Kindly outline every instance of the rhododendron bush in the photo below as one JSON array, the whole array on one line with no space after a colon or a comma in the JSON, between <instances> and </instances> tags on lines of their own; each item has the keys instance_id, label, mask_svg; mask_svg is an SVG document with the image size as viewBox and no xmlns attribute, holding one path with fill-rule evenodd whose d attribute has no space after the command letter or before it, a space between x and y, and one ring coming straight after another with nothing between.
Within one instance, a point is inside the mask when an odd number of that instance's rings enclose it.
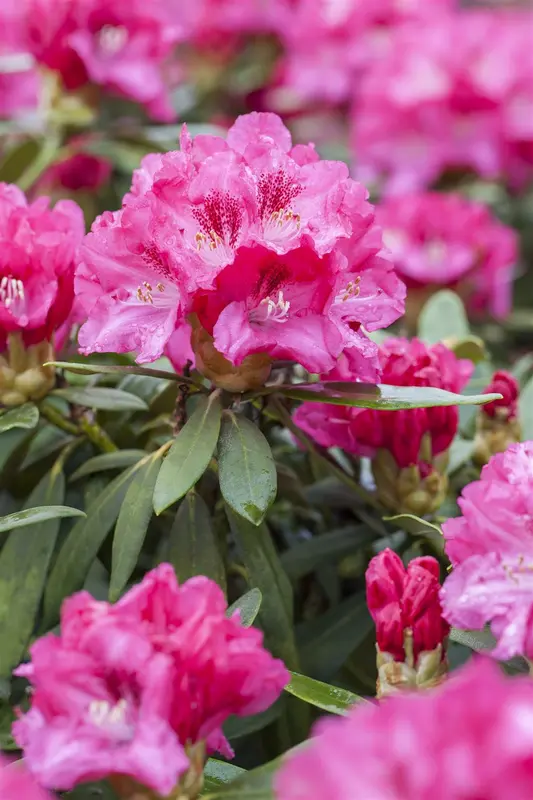
<instances>
[{"instance_id":1,"label":"rhododendron bush","mask_svg":"<svg viewBox=\"0 0 533 800\"><path fill-rule=\"evenodd\" d=\"M0 800L486 800L533 797L533 325L533 124L532 13L526 4L363 0L3 0L0 10Z\"/></svg>"}]
</instances>

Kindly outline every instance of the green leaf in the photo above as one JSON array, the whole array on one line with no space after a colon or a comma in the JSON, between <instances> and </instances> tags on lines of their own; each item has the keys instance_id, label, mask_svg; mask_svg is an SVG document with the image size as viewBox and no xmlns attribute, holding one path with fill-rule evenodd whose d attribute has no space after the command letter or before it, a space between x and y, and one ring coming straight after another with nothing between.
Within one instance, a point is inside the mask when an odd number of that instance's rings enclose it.
<instances>
[{"instance_id":1,"label":"green leaf","mask_svg":"<svg viewBox=\"0 0 533 800\"><path fill-rule=\"evenodd\" d=\"M233 716L229 718L223 726L224 735L232 742L239 740L252 734L260 731L278 720L284 710L284 701L286 698L281 697L263 712L245 717L239 717Z\"/></svg>"},{"instance_id":2,"label":"green leaf","mask_svg":"<svg viewBox=\"0 0 533 800\"><path fill-rule=\"evenodd\" d=\"M239 546L248 576L249 584L258 588L262 595L262 601L259 613L259 618L269 649L277 656L282 659L289 668L298 668L298 661L292 623L292 587L282 567L268 529L266 525L256 526L227 508L230 525Z\"/></svg>"},{"instance_id":3,"label":"green leaf","mask_svg":"<svg viewBox=\"0 0 533 800\"><path fill-rule=\"evenodd\" d=\"M143 367L135 365L99 365L91 363L77 362L66 362L52 361L45 364L72 372L76 374L88 375L111 374L119 374L126 375L130 374L147 376L192 385L202 389L205 388L193 380L177 373L163 370Z\"/></svg>"},{"instance_id":4,"label":"green leaf","mask_svg":"<svg viewBox=\"0 0 533 800\"><path fill-rule=\"evenodd\" d=\"M122 450L115 452L105 453L89 459L71 475L70 480L71 482L101 471L125 468L135 464L147 455L146 451L138 449L133 449L129 450Z\"/></svg>"},{"instance_id":5,"label":"green leaf","mask_svg":"<svg viewBox=\"0 0 533 800\"><path fill-rule=\"evenodd\" d=\"M137 563L153 512L153 494L163 452L159 450L148 458L144 459L127 490L118 518L113 539L112 552L112 563L109 593L109 600L113 602L118 599L131 576Z\"/></svg>"},{"instance_id":6,"label":"green leaf","mask_svg":"<svg viewBox=\"0 0 533 800\"><path fill-rule=\"evenodd\" d=\"M212 528L210 513L202 497L191 490L182 501L175 517L169 536L168 560L174 567L180 583L194 576L205 575L213 580L226 591L226 577L224 564L217 539Z\"/></svg>"},{"instance_id":7,"label":"green leaf","mask_svg":"<svg viewBox=\"0 0 533 800\"><path fill-rule=\"evenodd\" d=\"M214 452L220 430L221 406L217 394L213 393L209 398L201 398L194 412L176 438L161 467L154 491L154 507L156 514L159 514L178 500L197 482L207 468Z\"/></svg>"},{"instance_id":8,"label":"green leaf","mask_svg":"<svg viewBox=\"0 0 533 800\"><path fill-rule=\"evenodd\" d=\"M352 706L364 699L349 691L305 676L291 671L291 682L285 687L285 691L314 706L329 713L341 715L345 715Z\"/></svg>"},{"instance_id":9,"label":"green leaf","mask_svg":"<svg viewBox=\"0 0 533 800\"><path fill-rule=\"evenodd\" d=\"M211 758L207 762L204 769L204 781L203 794L210 791L214 790L223 785L229 783L237 778L245 775L246 771L238 766Z\"/></svg>"},{"instance_id":10,"label":"green leaf","mask_svg":"<svg viewBox=\"0 0 533 800\"><path fill-rule=\"evenodd\" d=\"M37 407L32 403L25 404L9 410L0 417L0 433L16 428L31 429L35 428L39 420L39 412Z\"/></svg>"},{"instance_id":11,"label":"green leaf","mask_svg":"<svg viewBox=\"0 0 533 800\"><path fill-rule=\"evenodd\" d=\"M268 387L259 394L270 394L276 392L293 399L356 407L388 410L463 405L482 405L502 397L498 394L462 395L431 387L412 387L329 381L289 386Z\"/></svg>"},{"instance_id":12,"label":"green leaf","mask_svg":"<svg viewBox=\"0 0 533 800\"><path fill-rule=\"evenodd\" d=\"M35 507L29 508L0 518L0 532L10 531L19 528L33 525L55 519L70 517L85 517L85 513L79 509L58 505L48 505L50 506Z\"/></svg>"},{"instance_id":13,"label":"green leaf","mask_svg":"<svg viewBox=\"0 0 533 800\"><path fill-rule=\"evenodd\" d=\"M273 800L272 785L273 779L282 762L282 758L278 758L260 767L246 772L229 783L222 783L200 795L204 800L240 800ZM322 798L319 800L327 800Z\"/></svg>"},{"instance_id":14,"label":"green leaf","mask_svg":"<svg viewBox=\"0 0 533 800\"><path fill-rule=\"evenodd\" d=\"M60 550L47 583L44 599L44 616L41 629L47 630L55 625L63 599L82 587L91 566L103 542L115 523L130 484L139 470L152 456L146 457L114 480L96 498L87 509L87 518L80 521L71 529Z\"/></svg>"},{"instance_id":15,"label":"green leaf","mask_svg":"<svg viewBox=\"0 0 533 800\"><path fill-rule=\"evenodd\" d=\"M39 142L34 139L25 139L22 143L18 143L6 152L3 149L3 157L0 163L0 181L7 183L16 183L18 179L37 156L39 152Z\"/></svg>"},{"instance_id":16,"label":"green leaf","mask_svg":"<svg viewBox=\"0 0 533 800\"><path fill-rule=\"evenodd\" d=\"M447 467L447 474L453 474L471 458L474 450L474 441L469 439L464 439L460 436L456 436L449 450L449 459Z\"/></svg>"},{"instance_id":17,"label":"green leaf","mask_svg":"<svg viewBox=\"0 0 533 800\"><path fill-rule=\"evenodd\" d=\"M2 632L0 652L0 677L7 678L22 659L35 627L35 622L46 580L49 565L58 535L61 516L40 515L40 526L36 527L37 520L34 515L33 523L11 533L0 552L0 628ZM40 511L32 507L36 504L52 504L39 509L46 512L58 507L64 500L65 480L60 459L49 473L45 475L26 501L27 511L20 514Z\"/></svg>"},{"instance_id":18,"label":"green leaf","mask_svg":"<svg viewBox=\"0 0 533 800\"><path fill-rule=\"evenodd\" d=\"M519 397L519 414L522 430L522 440L527 441L533 439L533 378L531 378L525 385L521 391Z\"/></svg>"},{"instance_id":19,"label":"green leaf","mask_svg":"<svg viewBox=\"0 0 533 800\"><path fill-rule=\"evenodd\" d=\"M0 434L0 472L4 469L11 457L20 448L24 445L27 440L33 437L33 432L26 429L15 428Z\"/></svg>"},{"instance_id":20,"label":"green leaf","mask_svg":"<svg viewBox=\"0 0 533 800\"><path fill-rule=\"evenodd\" d=\"M222 494L226 502L235 512L255 525L260 525L268 508L275 498L277 489L277 474L270 447L265 437L254 424L245 418L229 412L224 412L218 445L219 480Z\"/></svg>"},{"instance_id":21,"label":"green leaf","mask_svg":"<svg viewBox=\"0 0 533 800\"><path fill-rule=\"evenodd\" d=\"M106 781L100 781L98 782L92 782L79 785L73 790L62 795L66 800L119 800L116 794Z\"/></svg>"},{"instance_id":22,"label":"green leaf","mask_svg":"<svg viewBox=\"0 0 533 800\"><path fill-rule=\"evenodd\" d=\"M240 622L245 627L250 627L256 619L260 609L262 601L262 595L260 589L254 588L249 591L242 596L230 606L228 608L226 613L229 618L238 610L240 615Z\"/></svg>"},{"instance_id":23,"label":"green leaf","mask_svg":"<svg viewBox=\"0 0 533 800\"><path fill-rule=\"evenodd\" d=\"M455 292L445 289L434 294L425 304L420 314L418 322L418 336L428 344L436 344L448 338L455 338L462 339L468 337L470 333L467 315L462 300Z\"/></svg>"},{"instance_id":24,"label":"green leaf","mask_svg":"<svg viewBox=\"0 0 533 800\"><path fill-rule=\"evenodd\" d=\"M383 520L387 522L411 520L422 528L421 534L426 530L434 532L442 539L442 530L439 525L430 522L413 514L398 514L396 515L383 517ZM415 536L418 532L415 526L410 526L406 530Z\"/></svg>"},{"instance_id":25,"label":"green leaf","mask_svg":"<svg viewBox=\"0 0 533 800\"><path fill-rule=\"evenodd\" d=\"M6 702L0 699L0 751L13 751L19 749L12 736L12 725L16 718L13 708Z\"/></svg>"},{"instance_id":26,"label":"green leaf","mask_svg":"<svg viewBox=\"0 0 533 800\"><path fill-rule=\"evenodd\" d=\"M67 388L54 390L51 394L56 396L61 397L71 403L99 410L120 411L133 410L147 410L148 406L141 398L133 394L116 389L101 387L71 387Z\"/></svg>"},{"instance_id":27,"label":"green leaf","mask_svg":"<svg viewBox=\"0 0 533 800\"><path fill-rule=\"evenodd\" d=\"M330 681L350 655L373 629L373 622L368 611L365 592L362 591L343 601L319 617L298 626L297 633L301 655L302 665L306 673L312 674L321 680Z\"/></svg>"},{"instance_id":28,"label":"green leaf","mask_svg":"<svg viewBox=\"0 0 533 800\"><path fill-rule=\"evenodd\" d=\"M325 564L338 561L347 555L361 549L376 539L376 532L370 529L365 525L348 525L343 528L319 535L314 536L306 541L296 545L281 555L281 562L288 576L293 580L300 578Z\"/></svg>"}]
</instances>

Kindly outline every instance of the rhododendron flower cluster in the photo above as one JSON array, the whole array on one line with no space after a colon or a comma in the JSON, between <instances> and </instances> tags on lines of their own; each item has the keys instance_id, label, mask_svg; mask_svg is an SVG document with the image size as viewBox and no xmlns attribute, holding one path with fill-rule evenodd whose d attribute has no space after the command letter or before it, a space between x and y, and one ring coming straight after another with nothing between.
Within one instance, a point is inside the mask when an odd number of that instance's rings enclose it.
<instances>
[{"instance_id":1,"label":"rhododendron flower cluster","mask_svg":"<svg viewBox=\"0 0 533 800\"><path fill-rule=\"evenodd\" d=\"M497 667L488 660L477 659L437 689L425 692L398 695L379 705L365 704L352 710L347 717L320 721L309 745L288 758L275 780L276 800L309 800L314 797L332 800L353 800L359 798L378 800L428 800L463 800L467 798L529 800L533 783L533 734L530 722L533 711L533 682L527 677L511 679L502 675Z\"/></svg>"},{"instance_id":2,"label":"rhododendron flower cluster","mask_svg":"<svg viewBox=\"0 0 533 800\"><path fill-rule=\"evenodd\" d=\"M52 796L38 785L21 764L8 764L0 756L0 797L4 800L52 800Z\"/></svg>"},{"instance_id":3,"label":"rhododendron flower cluster","mask_svg":"<svg viewBox=\"0 0 533 800\"><path fill-rule=\"evenodd\" d=\"M441 595L445 615L450 624L465 629L481 629L489 622L498 642L493 654L498 658L506 659L518 654L533 658L533 441L511 445L506 452L494 455L482 471L480 480L467 485L458 501L463 516L449 519L442 526L446 542L446 550L454 569L445 582Z\"/></svg>"},{"instance_id":4,"label":"rhododendron flower cluster","mask_svg":"<svg viewBox=\"0 0 533 800\"><path fill-rule=\"evenodd\" d=\"M375 0L368 2L357 0L344 0L338 3L327 0L294 0L284 16L280 14L279 35L286 50L281 68L283 83L292 89L296 95L307 100L317 100L335 103L342 102L351 97L363 71L386 52L397 25L410 21L422 19L434 20L441 12L455 7L455 0L437 0L431 4L418 0L402 3L392 0Z\"/></svg>"},{"instance_id":5,"label":"rhododendron flower cluster","mask_svg":"<svg viewBox=\"0 0 533 800\"><path fill-rule=\"evenodd\" d=\"M164 72L164 66L176 43L185 35L171 0L33 0L24 0L26 37L27 47L39 64L58 74L66 90L74 91L92 83L142 104L153 118L163 120L173 119L175 115L169 100Z\"/></svg>"},{"instance_id":6,"label":"rhododendron flower cluster","mask_svg":"<svg viewBox=\"0 0 533 800\"><path fill-rule=\"evenodd\" d=\"M397 31L385 56L377 61L364 77L353 106L353 144L358 176L365 182L384 179L388 192L401 193L433 184L448 170L469 170L487 179L503 179L514 187L521 187L531 178L533 166L533 61L530 56L533 17L530 10L465 11L461 13L443 16L436 25L412 24Z\"/></svg>"},{"instance_id":7,"label":"rhododendron flower cluster","mask_svg":"<svg viewBox=\"0 0 533 800\"><path fill-rule=\"evenodd\" d=\"M381 236L364 188L350 179L345 163L320 160L312 145L292 145L290 134L276 115L255 113L238 118L225 139L212 136L190 137L184 128L180 151L145 158L120 211L103 215L96 221L82 249L82 262L77 274L77 293L89 319L79 331L82 353L114 350L118 352L138 350L138 362L152 361L161 354L174 331L186 322L193 324L206 375L211 376L206 348L211 347L211 356L237 369L251 356L263 359L269 371L271 359L291 359L312 372L331 371L342 351L364 379L376 375L375 346L363 332L387 326L402 314L405 289L382 250Z\"/></svg>"},{"instance_id":8,"label":"rhododendron flower cluster","mask_svg":"<svg viewBox=\"0 0 533 800\"><path fill-rule=\"evenodd\" d=\"M405 568L398 554L387 548L371 560L366 572L367 605L376 626L377 641L378 697L396 691L400 688L433 685L441 681L446 672L445 655L445 643L450 627L443 619L439 596L440 585L439 580L440 569L438 561L431 557L414 558Z\"/></svg>"},{"instance_id":9,"label":"rhododendron flower cluster","mask_svg":"<svg viewBox=\"0 0 533 800\"><path fill-rule=\"evenodd\" d=\"M230 757L233 753L222 732L222 725L232 713L241 716L260 712L272 704L290 678L286 668L263 648L261 632L241 625L238 612L228 619L223 591L212 581L203 577L193 578L179 587L171 566L164 564L149 573L114 606L96 601L84 591L66 600L61 613L61 636L49 634L31 646L31 663L17 670L32 683L31 709L14 724L14 734L30 770L46 788L69 789L78 783L114 775L125 775L165 796L173 790L182 774L187 771L194 747L201 747L208 752L219 751Z\"/></svg>"},{"instance_id":10,"label":"rhododendron flower cluster","mask_svg":"<svg viewBox=\"0 0 533 800\"><path fill-rule=\"evenodd\" d=\"M390 197L377 207L377 220L383 226L385 242L392 254L396 269L415 299L418 291L446 287L455 289L464 296L473 312L488 312L497 317L507 316L511 307L511 294L513 274L518 255L517 235L513 230L499 222L484 205L474 202L454 193L424 192Z\"/></svg>"}]
</instances>

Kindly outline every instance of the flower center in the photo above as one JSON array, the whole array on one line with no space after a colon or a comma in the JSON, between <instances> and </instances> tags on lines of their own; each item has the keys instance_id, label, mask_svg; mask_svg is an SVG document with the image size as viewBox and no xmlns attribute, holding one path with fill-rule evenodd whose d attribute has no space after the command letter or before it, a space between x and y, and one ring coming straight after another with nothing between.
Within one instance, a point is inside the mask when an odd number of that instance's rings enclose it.
<instances>
[{"instance_id":1,"label":"flower center","mask_svg":"<svg viewBox=\"0 0 533 800\"><path fill-rule=\"evenodd\" d=\"M0 282L0 302L8 309L19 301L23 301L25 298L25 293L23 281L12 277L4 276Z\"/></svg>"},{"instance_id":2,"label":"flower center","mask_svg":"<svg viewBox=\"0 0 533 800\"><path fill-rule=\"evenodd\" d=\"M121 740L129 740L133 737L134 731L134 727L128 720L128 703L123 697L114 705L104 700L94 700L90 703L88 711L90 722Z\"/></svg>"},{"instance_id":3,"label":"flower center","mask_svg":"<svg viewBox=\"0 0 533 800\"><path fill-rule=\"evenodd\" d=\"M250 322L259 323L263 323L268 321L278 323L284 323L289 319L290 301L285 300L283 291L279 290L275 299L270 295L261 300L258 306L250 312L249 316Z\"/></svg>"},{"instance_id":4,"label":"flower center","mask_svg":"<svg viewBox=\"0 0 533 800\"><path fill-rule=\"evenodd\" d=\"M226 192L214 190L205 197L203 206L192 208L193 216L200 226L200 230L196 235L197 249L200 250L204 247L208 247L212 251L223 245L229 246L232 250L236 247L242 225L244 212L241 204L238 199Z\"/></svg>"},{"instance_id":5,"label":"flower center","mask_svg":"<svg viewBox=\"0 0 533 800\"><path fill-rule=\"evenodd\" d=\"M137 288L136 295L137 299L141 302L153 304L153 294L154 290L152 286L149 282L145 281ZM158 282L155 287L158 292L163 293L165 290L165 285L160 282Z\"/></svg>"},{"instance_id":6,"label":"flower center","mask_svg":"<svg viewBox=\"0 0 533 800\"><path fill-rule=\"evenodd\" d=\"M102 53L108 56L112 56L119 52L124 46L128 39L128 31L126 27L122 26L108 25L104 25L96 35L98 47Z\"/></svg>"},{"instance_id":7,"label":"flower center","mask_svg":"<svg viewBox=\"0 0 533 800\"><path fill-rule=\"evenodd\" d=\"M360 293L360 287L361 277L357 276L353 281L349 281L346 287L337 294L335 298L335 302L345 302L351 299L358 297Z\"/></svg>"}]
</instances>

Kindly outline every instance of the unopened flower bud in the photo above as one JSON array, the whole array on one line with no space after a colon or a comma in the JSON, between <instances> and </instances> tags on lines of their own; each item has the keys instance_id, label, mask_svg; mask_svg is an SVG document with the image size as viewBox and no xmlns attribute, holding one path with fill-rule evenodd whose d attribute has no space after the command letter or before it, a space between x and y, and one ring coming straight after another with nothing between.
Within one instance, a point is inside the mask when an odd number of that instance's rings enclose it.
<instances>
[{"instance_id":1,"label":"unopened flower bud","mask_svg":"<svg viewBox=\"0 0 533 800\"><path fill-rule=\"evenodd\" d=\"M435 512L441 505L446 496L448 485L448 478L437 466L437 458L434 465L427 462L421 462L405 467L399 467L389 450L379 449L372 461L372 468L378 500L389 510L398 514L404 513L422 516ZM439 467L445 459L439 457Z\"/></svg>"},{"instance_id":2,"label":"unopened flower bud","mask_svg":"<svg viewBox=\"0 0 533 800\"><path fill-rule=\"evenodd\" d=\"M51 343L47 341L25 347L20 333L13 333L8 336L8 344L6 352L0 358L0 404L9 407L20 405L26 402L41 399L53 388L55 381L55 372L53 367L43 366L46 362L54 360L54 352Z\"/></svg>"},{"instance_id":3,"label":"unopened flower bud","mask_svg":"<svg viewBox=\"0 0 533 800\"><path fill-rule=\"evenodd\" d=\"M376 626L378 679L377 690L378 697L406 688L432 686L444 679L447 670L445 650L449 626L443 618L439 597L439 563L432 557L416 558L405 568L399 556L387 548L371 561L366 573L367 603Z\"/></svg>"},{"instance_id":4,"label":"unopened flower bud","mask_svg":"<svg viewBox=\"0 0 533 800\"><path fill-rule=\"evenodd\" d=\"M485 389L485 393L498 393L502 395L501 400L495 400L479 408L476 420L476 433L473 457L474 461L480 466L486 465L493 454L505 451L509 446L521 440L521 428L518 417L519 384L512 374L502 370L494 373L491 384Z\"/></svg>"},{"instance_id":5,"label":"unopened flower bud","mask_svg":"<svg viewBox=\"0 0 533 800\"><path fill-rule=\"evenodd\" d=\"M232 392L244 392L249 390L261 388L269 377L271 371L272 359L266 354L253 354L245 357L239 366L233 365L220 353L215 348L212 337L194 318L191 322L192 326L191 344L195 357L196 368L219 388Z\"/></svg>"}]
</instances>

